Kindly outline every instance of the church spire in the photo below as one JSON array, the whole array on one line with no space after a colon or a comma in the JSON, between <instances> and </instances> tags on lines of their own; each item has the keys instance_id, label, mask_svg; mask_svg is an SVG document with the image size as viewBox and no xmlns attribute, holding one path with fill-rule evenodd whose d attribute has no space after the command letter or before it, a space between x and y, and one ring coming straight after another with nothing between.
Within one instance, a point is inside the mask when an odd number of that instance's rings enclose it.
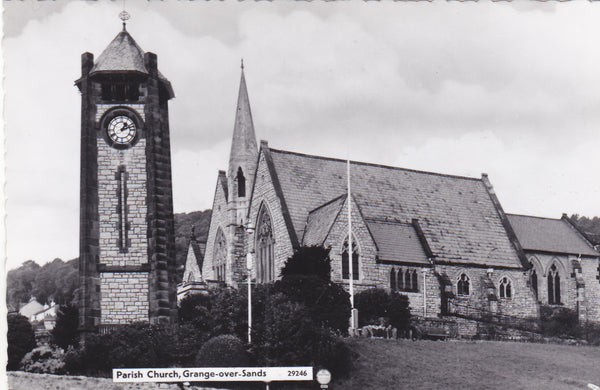
<instances>
[{"instance_id":1,"label":"church spire","mask_svg":"<svg viewBox=\"0 0 600 390\"><path fill-rule=\"evenodd\" d=\"M243 59L241 65L241 75L238 99L235 118L228 173L230 180L235 178L241 168L244 176L253 175L258 151L252 118L245 77Z\"/></svg>"}]
</instances>

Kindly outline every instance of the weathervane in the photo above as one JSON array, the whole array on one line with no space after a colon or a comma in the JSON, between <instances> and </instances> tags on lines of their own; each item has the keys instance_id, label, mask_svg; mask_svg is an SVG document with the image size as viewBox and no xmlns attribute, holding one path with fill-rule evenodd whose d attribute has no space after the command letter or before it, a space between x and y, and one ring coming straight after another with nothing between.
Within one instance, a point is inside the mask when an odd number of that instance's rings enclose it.
<instances>
[{"instance_id":1,"label":"weathervane","mask_svg":"<svg viewBox=\"0 0 600 390\"><path fill-rule=\"evenodd\" d=\"M122 20L123 24L123 29L125 32L126 26L126 21L130 19L130 15L127 11L123 10L123 11L119 13L119 18Z\"/></svg>"}]
</instances>

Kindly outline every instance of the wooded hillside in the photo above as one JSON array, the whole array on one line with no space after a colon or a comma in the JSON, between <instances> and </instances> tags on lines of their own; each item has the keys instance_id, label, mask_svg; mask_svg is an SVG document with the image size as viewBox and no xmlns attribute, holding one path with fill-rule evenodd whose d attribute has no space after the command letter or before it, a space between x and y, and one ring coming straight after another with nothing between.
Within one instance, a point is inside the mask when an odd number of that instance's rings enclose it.
<instances>
[{"instance_id":1,"label":"wooded hillside","mask_svg":"<svg viewBox=\"0 0 600 390\"><path fill-rule=\"evenodd\" d=\"M7 275L7 304L9 308L16 309L22 304L28 302L33 295L42 304L53 299L58 305L73 302L74 292L78 285L78 258L64 262L61 258L57 258L43 266L38 265L35 261L29 260L23 263L19 268L9 271ZM202 242L206 241L211 215L211 210L175 214L175 227L176 257L179 278L182 277L192 226L195 225L195 235L198 241Z\"/></svg>"}]
</instances>

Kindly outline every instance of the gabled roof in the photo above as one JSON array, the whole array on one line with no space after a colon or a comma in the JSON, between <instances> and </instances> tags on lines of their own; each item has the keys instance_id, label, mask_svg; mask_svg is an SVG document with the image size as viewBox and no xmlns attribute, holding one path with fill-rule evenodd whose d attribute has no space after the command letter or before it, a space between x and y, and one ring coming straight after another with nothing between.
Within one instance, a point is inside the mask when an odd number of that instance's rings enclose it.
<instances>
[{"instance_id":1,"label":"gabled roof","mask_svg":"<svg viewBox=\"0 0 600 390\"><path fill-rule=\"evenodd\" d=\"M588 241L565 219L557 219L511 214L507 214L508 218L523 249L529 251L539 251L555 253L569 254L576 255L599 256Z\"/></svg>"},{"instance_id":2,"label":"gabled roof","mask_svg":"<svg viewBox=\"0 0 600 390\"><path fill-rule=\"evenodd\" d=\"M459 264L476 264L490 266L522 268L517 252L510 242L499 215L499 211L491 200L489 192L481 179L439 174L358 162L351 163L352 196L362 212L364 219L368 221L409 223L413 219L418 219L422 230L437 261ZM346 192L346 161L273 149L265 145L264 150L269 168L274 174L278 195L285 206L283 212L290 231L298 237L303 237L310 211L341 194Z\"/></svg>"},{"instance_id":3,"label":"gabled roof","mask_svg":"<svg viewBox=\"0 0 600 390\"><path fill-rule=\"evenodd\" d=\"M367 225L379 248L378 255L379 260L406 263L416 263L429 265L430 263L416 231L413 225L408 223L390 222L367 221Z\"/></svg>"},{"instance_id":4,"label":"gabled roof","mask_svg":"<svg viewBox=\"0 0 600 390\"><path fill-rule=\"evenodd\" d=\"M20 314L28 318L32 317L34 315L39 312L44 310L44 306L38 302L35 298L31 298L30 301L19 309L19 314Z\"/></svg>"},{"instance_id":5,"label":"gabled roof","mask_svg":"<svg viewBox=\"0 0 600 390\"><path fill-rule=\"evenodd\" d=\"M324 242L332 226L340 212L347 198L348 197L344 194L309 212L308 218L302 242L304 246L322 245Z\"/></svg>"}]
</instances>

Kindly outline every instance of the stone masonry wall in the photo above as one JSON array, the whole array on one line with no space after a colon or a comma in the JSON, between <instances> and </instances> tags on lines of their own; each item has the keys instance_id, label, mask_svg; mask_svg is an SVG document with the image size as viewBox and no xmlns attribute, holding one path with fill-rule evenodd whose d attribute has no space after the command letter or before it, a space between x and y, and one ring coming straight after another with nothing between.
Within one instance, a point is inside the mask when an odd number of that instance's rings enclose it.
<instances>
[{"instance_id":1,"label":"stone masonry wall","mask_svg":"<svg viewBox=\"0 0 600 390\"><path fill-rule=\"evenodd\" d=\"M355 293L380 285L380 274L376 260L377 253L375 244L361 215L355 202L353 200L352 205L352 220L353 246L358 247L359 259L359 280L353 280L353 286ZM342 208L332 226L329 233L324 243L325 247L330 248L331 268L331 280L342 285L348 290L349 288L349 280L342 278L342 254L344 242L348 236L348 216L347 201L345 201Z\"/></svg>"},{"instance_id":2,"label":"stone masonry wall","mask_svg":"<svg viewBox=\"0 0 600 390\"><path fill-rule=\"evenodd\" d=\"M561 288L561 302L563 306L577 311L577 287L571 260L577 258L573 256L563 255L554 255L538 253L530 254L526 255L535 268L538 276L538 301L543 304L548 304L548 291L547 276L551 266L556 263L559 272Z\"/></svg>"},{"instance_id":3,"label":"stone masonry wall","mask_svg":"<svg viewBox=\"0 0 600 390\"><path fill-rule=\"evenodd\" d=\"M582 274L585 284L585 302L587 318L587 321L591 322L600 323L600 274L600 262L598 258L582 258L581 262L582 270Z\"/></svg>"},{"instance_id":4,"label":"stone masonry wall","mask_svg":"<svg viewBox=\"0 0 600 390\"><path fill-rule=\"evenodd\" d=\"M101 323L106 325L115 324L121 324L139 321L148 321L148 316L149 305L148 298L148 276L146 272L136 273L119 273L105 272L100 275L101 293Z\"/></svg>"},{"instance_id":5,"label":"stone masonry wall","mask_svg":"<svg viewBox=\"0 0 600 390\"><path fill-rule=\"evenodd\" d=\"M279 276L279 271L282 267L284 263L293 253L293 249L282 211L282 207L279 199L275 191L268 167L265 159L264 152L261 151L260 158L258 163L257 174L255 178L254 190L250 207L250 213L249 220L257 227L258 213L262 204L266 204L269 210L273 225L275 264L275 273ZM256 278L256 262L252 272L253 278ZM252 240L249 244L253 250L255 244ZM245 259L237 259L238 262L245 262Z\"/></svg>"},{"instance_id":6,"label":"stone masonry wall","mask_svg":"<svg viewBox=\"0 0 600 390\"><path fill-rule=\"evenodd\" d=\"M515 317L526 318L538 317L539 313L539 309L532 290L528 282L528 275L527 271L516 269L493 269L491 280L494 285L494 294L498 297L497 306L497 313ZM467 306L476 312L478 310L490 310L491 308L485 281L488 277L488 269L484 268L458 266L450 265L436 265L435 268L438 273L447 275L453 284L452 289L455 296L454 302L458 305L457 309L460 313ZM511 282L512 290L512 298L499 298L498 288L499 284L503 277L508 277ZM470 283L469 290L469 295L458 295L457 288L457 283L462 273L465 273L469 278Z\"/></svg>"},{"instance_id":7,"label":"stone masonry wall","mask_svg":"<svg viewBox=\"0 0 600 390\"><path fill-rule=\"evenodd\" d=\"M227 237L228 215L227 201L220 180L222 180L221 176L218 177L216 185L209 231L207 238L205 254L202 271L202 275L205 280L215 280L216 278L213 268L213 260L215 240L218 229L221 228L226 236L228 248L230 245L230 237Z\"/></svg>"}]
</instances>

